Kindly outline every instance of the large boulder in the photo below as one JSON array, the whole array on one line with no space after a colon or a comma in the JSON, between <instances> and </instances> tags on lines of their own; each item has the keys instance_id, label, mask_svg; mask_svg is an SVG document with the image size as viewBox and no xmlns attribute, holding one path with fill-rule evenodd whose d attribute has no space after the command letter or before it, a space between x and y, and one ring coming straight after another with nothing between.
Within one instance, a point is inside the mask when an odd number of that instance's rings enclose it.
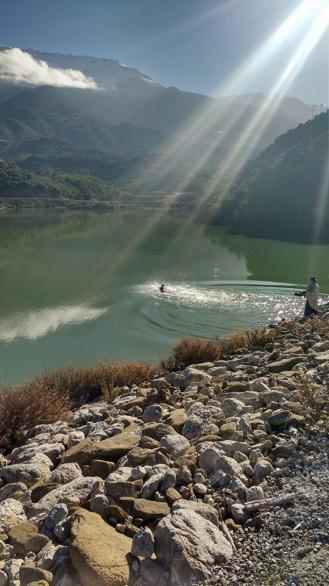
<instances>
[{"instance_id":1,"label":"large boulder","mask_svg":"<svg viewBox=\"0 0 329 586\"><path fill-rule=\"evenodd\" d=\"M3 533L10 529L14 526L26 520L26 516L22 504L14 498L9 498L0 503L0 533Z\"/></svg>"},{"instance_id":2,"label":"large boulder","mask_svg":"<svg viewBox=\"0 0 329 586\"><path fill-rule=\"evenodd\" d=\"M103 521L99 515L87 511L83 509L78 509L72 517L72 524L71 533L73 540L70 549L71 561L77 572L82 585L87 586L127 586L129 579L129 568L127 557L130 552L132 543L131 539L119 533L114 529Z\"/></svg>"},{"instance_id":3,"label":"large boulder","mask_svg":"<svg viewBox=\"0 0 329 586\"><path fill-rule=\"evenodd\" d=\"M38 479L47 480L51 473L52 462L45 454L39 454L28 463L18 463L0 468L0 478L5 484L10 483L22 482L28 487L34 484Z\"/></svg>"},{"instance_id":4,"label":"large boulder","mask_svg":"<svg viewBox=\"0 0 329 586\"><path fill-rule=\"evenodd\" d=\"M190 501L184 499L180 499L173 504L172 509L174 511L183 509L196 512L200 515L205 519L211 522L217 526L219 526L219 516L217 510L212 506L208 504L200 502Z\"/></svg>"},{"instance_id":5,"label":"large boulder","mask_svg":"<svg viewBox=\"0 0 329 586\"><path fill-rule=\"evenodd\" d=\"M139 444L140 436L133 432L135 428L132 425L133 431L125 431L107 439L99 441L95 438L88 438L68 450L62 457L62 463L71 462L76 462L80 465L90 464L94 459L111 461L115 462L128 453L133 448Z\"/></svg>"},{"instance_id":6,"label":"large boulder","mask_svg":"<svg viewBox=\"0 0 329 586\"><path fill-rule=\"evenodd\" d=\"M69 505L79 506L86 503L93 488L97 486L102 480L96 477L82 477L74 480L51 491L39 500L39 502L32 505L31 509L35 515L36 514L43 512L49 513L52 508L58 503L63 503Z\"/></svg>"},{"instance_id":7,"label":"large boulder","mask_svg":"<svg viewBox=\"0 0 329 586\"><path fill-rule=\"evenodd\" d=\"M192 510L185 510L181 509L169 515L160 521L155 532L155 539L157 559L164 568L171 573L168 586L191 586L202 582L212 577L212 571L214 566L228 561L233 556L232 547L221 531L211 522Z\"/></svg>"}]
</instances>

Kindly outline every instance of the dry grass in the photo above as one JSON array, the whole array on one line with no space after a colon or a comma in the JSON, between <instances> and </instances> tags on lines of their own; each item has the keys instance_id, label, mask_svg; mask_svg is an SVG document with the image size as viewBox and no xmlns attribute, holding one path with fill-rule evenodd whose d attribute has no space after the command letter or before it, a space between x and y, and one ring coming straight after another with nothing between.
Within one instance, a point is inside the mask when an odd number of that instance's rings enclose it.
<instances>
[{"instance_id":1,"label":"dry grass","mask_svg":"<svg viewBox=\"0 0 329 586\"><path fill-rule=\"evenodd\" d=\"M196 338L184 337L174 346L171 354L165 359L161 361L162 368L166 371L173 371L176 369L182 369L189 365L210 361L211 362L220 358L222 352L222 348L218 341Z\"/></svg>"},{"instance_id":2,"label":"dry grass","mask_svg":"<svg viewBox=\"0 0 329 586\"><path fill-rule=\"evenodd\" d=\"M55 389L45 387L34 380L33 382L21 385L13 389L6 389L0 395L0 449L6 451L21 441L24 431L33 427L41 423L51 423L64 418L70 412L71 404L67 394Z\"/></svg>"},{"instance_id":3,"label":"dry grass","mask_svg":"<svg viewBox=\"0 0 329 586\"><path fill-rule=\"evenodd\" d=\"M128 361L115 363L100 363L93 367L87 368L66 368L43 374L28 383L9 389L5 389L0 394L0 449L7 451L19 443L22 439L25 431L41 423L50 423L65 418L71 409L100 398L101 396L108 400L113 400L121 391L120 387L143 383L157 374L160 370L151 364Z\"/></svg>"},{"instance_id":4,"label":"dry grass","mask_svg":"<svg viewBox=\"0 0 329 586\"><path fill-rule=\"evenodd\" d=\"M93 401L99 398L103 395L110 400L112 399L112 391L114 387L130 386L133 384L140 384L156 375L159 369L151 364L133 361L122 361L124 362L106 363L98 363L94 367L74 368L70 367L43 374L37 380L40 384L67 394L76 406Z\"/></svg>"},{"instance_id":5,"label":"dry grass","mask_svg":"<svg viewBox=\"0 0 329 586\"><path fill-rule=\"evenodd\" d=\"M298 392L302 400L302 402L305 407L305 415L314 423L323 422L323 423L327 429L329 426L329 399L327 390L315 383L309 375L305 374L302 370L297 372L295 378L298 383Z\"/></svg>"},{"instance_id":6,"label":"dry grass","mask_svg":"<svg viewBox=\"0 0 329 586\"><path fill-rule=\"evenodd\" d=\"M240 350L247 350L261 348L265 346L270 343L272 343L278 338L278 334L277 330L270 330L263 328L250 331L245 330L236 332L232 335L228 341L225 346L225 350L227 354L233 354Z\"/></svg>"}]
</instances>

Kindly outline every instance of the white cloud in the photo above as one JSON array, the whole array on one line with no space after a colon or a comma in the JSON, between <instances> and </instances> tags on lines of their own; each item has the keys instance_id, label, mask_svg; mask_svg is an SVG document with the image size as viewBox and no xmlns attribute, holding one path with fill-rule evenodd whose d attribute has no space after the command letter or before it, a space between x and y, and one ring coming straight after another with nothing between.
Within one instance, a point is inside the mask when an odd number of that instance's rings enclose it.
<instances>
[{"instance_id":1,"label":"white cloud","mask_svg":"<svg viewBox=\"0 0 329 586\"><path fill-rule=\"evenodd\" d=\"M17 48L11 48L0 52L0 81L4 81L20 83L27 83L35 85L47 85L59 87L72 87L86 89L96 89L97 85L95 81L78 70L70 69L60 69L50 66L44 61L33 58L29 53Z\"/></svg>"}]
</instances>

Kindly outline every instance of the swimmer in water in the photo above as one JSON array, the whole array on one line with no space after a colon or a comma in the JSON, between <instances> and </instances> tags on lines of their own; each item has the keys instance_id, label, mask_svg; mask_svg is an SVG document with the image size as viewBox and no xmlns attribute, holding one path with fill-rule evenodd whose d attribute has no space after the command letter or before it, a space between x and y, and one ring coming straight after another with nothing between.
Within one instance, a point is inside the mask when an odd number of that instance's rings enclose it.
<instances>
[{"instance_id":1,"label":"swimmer in water","mask_svg":"<svg viewBox=\"0 0 329 586\"><path fill-rule=\"evenodd\" d=\"M159 291L162 293L166 292L165 291L165 285L163 284L159 287Z\"/></svg>"}]
</instances>

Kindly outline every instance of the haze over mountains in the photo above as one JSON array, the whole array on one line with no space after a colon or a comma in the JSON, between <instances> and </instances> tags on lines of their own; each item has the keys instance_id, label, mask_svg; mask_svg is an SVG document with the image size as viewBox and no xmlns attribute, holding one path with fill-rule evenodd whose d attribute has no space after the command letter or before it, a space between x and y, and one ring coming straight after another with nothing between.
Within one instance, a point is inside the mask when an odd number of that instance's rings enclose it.
<instances>
[{"instance_id":1,"label":"haze over mountains","mask_svg":"<svg viewBox=\"0 0 329 586\"><path fill-rule=\"evenodd\" d=\"M114 153L163 150L170 148L177 136L208 108L212 108L211 118L184 146L187 160L211 143L221 151L225 151L233 146L267 98L262 93L213 99L206 96L183 91L173 87L165 87L151 79L147 75L111 59L47 53L32 50L24 51L35 63L22 64L22 55L12 53L11 49L2 46L0 53L0 133L2 157L10 156L22 142L34 141L22 149L27 155L35 149L33 142L45 138L59 140L75 149L94 149ZM309 119L312 113L312 106L291 97L277 97L276 111L256 145L256 152L267 146L280 134ZM97 89L87 89L76 87L59 87L42 85L42 70L40 61L47 64L51 71L79 72L97 85ZM28 69L22 82L22 66ZM27 83L29 75L32 83Z\"/></svg>"},{"instance_id":2,"label":"haze over mountains","mask_svg":"<svg viewBox=\"0 0 329 586\"><path fill-rule=\"evenodd\" d=\"M324 183L323 172L328 156L328 116L324 107L314 106L292 97L269 96L258 93L224 97L216 99L161 85L146 75L115 60L3 48L0 52L0 158L0 193L1 197L27 196L65 197L87 199L118 199L145 196L165 202L167 195L178 194L186 196L188 205L204 199L211 210L216 209L218 202L224 202L216 213L216 221L231 225L233 229L245 234L306 241L328 241L328 208L322 208L324 220L314 233L316 203L328 185ZM299 218L291 229L292 214Z\"/></svg>"}]
</instances>

